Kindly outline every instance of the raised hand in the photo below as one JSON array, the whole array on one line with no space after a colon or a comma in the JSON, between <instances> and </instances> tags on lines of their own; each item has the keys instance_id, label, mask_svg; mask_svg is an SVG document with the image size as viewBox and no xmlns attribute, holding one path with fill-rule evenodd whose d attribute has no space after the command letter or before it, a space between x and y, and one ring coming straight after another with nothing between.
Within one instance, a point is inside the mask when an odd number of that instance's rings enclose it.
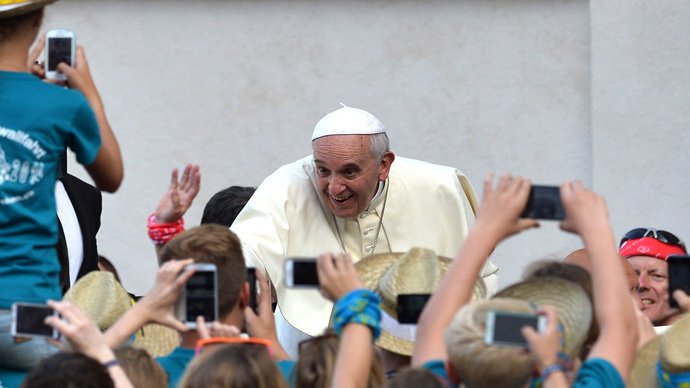
<instances>
[{"instance_id":1,"label":"raised hand","mask_svg":"<svg viewBox=\"0 0 690 388\"><path fill-rule=\"evenodd\" d=\"M194 199L199 192L201 176L199 165L187 164L182 174L182 178L178 181L178 169L173 169L171 176L171 183L166 192L161 199L155 213L157 223L170 223L181 219L192 204Z\"/></svg>"}]
</instances>

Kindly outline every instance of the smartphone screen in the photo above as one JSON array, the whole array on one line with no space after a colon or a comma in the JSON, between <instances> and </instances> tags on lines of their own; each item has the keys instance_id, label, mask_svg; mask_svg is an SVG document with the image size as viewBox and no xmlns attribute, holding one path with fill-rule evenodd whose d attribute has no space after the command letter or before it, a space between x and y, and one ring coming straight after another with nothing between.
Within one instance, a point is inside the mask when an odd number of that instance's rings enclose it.
<instances>
[{"instance_id":1,"label":"smartphone screen","mask_svg":"<svg viewBox=\"0 0 690 388\"><path fill-rule=\"evenodd\" d=\"M258 299L257 290L257 285L256 268L252 267L247 267L247 275L246 280L249 286L249 305L254 312L258 314L258 310L257 297Z\"/></svg>"},{"instance_id":2,"label":"smartphone screen","mask_svg":"<svg viewBox=\"0 0 690 388\"><path fill-rule=\"evenodd\" d=\"M44 323L46 318L57 314L49 305L22 303L14 303L12 306L12 325L11 332L13 336L41 336L55 338L59 337L56 329Z\"/></svg>"},{"instance_id":3,"label":"smartphone screen","mask_svg":"<svg viewBox=\"0 0 690 388\"><path fill-rule=\"evenodd\" d=\"M72 48L73 46L71 37L49 37L47 40L47 46L48 54L47 67L48 71L56 71L58 64L63 62L71 66L72 66Z\"/></svg>"},{"instance_id":4,"label":"smartphone screen","mask_svg":"<svg viewBox=\"0 0 690 388\"><path fill-rule=\"evenodd\" d=\"M217 277L216 266L213 264L191 264L195 269L195 273L191 276L184 286L182 298L183 303L180 309L183 316L180 317L190 328L196 328L196 320L198 316L203 316L206 322L211 322L217 320L218 311L217 304Z\"/></svg>"},{"instance_id":5,"label":"smartphone screen","mask_svg":"<svg viewBox=\"0 0 690 388\"><path fill-rule=\"evenodd\" d=\"M398 318L398 322L402 324L416 324L427 302L430 298L432 294L398 294L397 299L396 310Z\"/></svg>"},{"instance_id":6,"label":"smartphone screen","mask_svg":"<svg viewBox=\"0 0 690 388\"><path fill-rule=\"evenodd\" d=\"M683 290L686 294L690 294L690 255L670 255L667 260L668 266L669 298L670 306L674 308L679 308L678 304L673 296L673 292L678 289Z\"/></svg>"},{"instance_id":7,"label":"smartphone screen","mask_svg":"<svg viewBox=\"0 0 690 388\"><path fill-rule=\"evenodd\" d=\"M537 314L529 314L490 310L487 314L485 333L485 343L526 348L527 348L527 342L521 332L522 327L527 326L531 326L537 331L541 332L545 326L545 317Z\"/></svg>"},{"instance_id":8,"label":"smartphone screen","mask_svg":"<svg viewBox=\"0 0 690 388\"><path fill-rule=\"evenodd\" d=\"M557 186L548 186L532 185L526 206L521 215L522 218L530 218L546 220L563 220L565 217L565 211L563 207L560 195L560 188Z\"/></svg>"},{"instance_id":9,"label":"smartphone screen","mask_svg":"<svg viewBox=\"0 0 690 388\"><path fill-rule=\"evenodd\" d=\"M285 267L285 278L286 286L291 287L318 287L319 285L317 267L315 258L290 258L286 260Z\"/></svg>"}]
</instances>

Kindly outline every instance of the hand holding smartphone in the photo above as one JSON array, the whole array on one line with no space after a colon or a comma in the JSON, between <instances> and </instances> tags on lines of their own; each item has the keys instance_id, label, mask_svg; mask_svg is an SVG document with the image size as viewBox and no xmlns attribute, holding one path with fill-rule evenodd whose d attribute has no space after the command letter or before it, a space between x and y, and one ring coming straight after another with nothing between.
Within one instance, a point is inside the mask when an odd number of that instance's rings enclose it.
<instances>
[{"instance_id":1,"label":"hand holding smartphone","mask_svg":"<svg viewBox=\"0 0 690 388\"><path fill-rule=\"evenodd\" d=\"M544 315L494 310L489 310L487 313L485 327L485 343L491 345L495 344L500 345L517 347L528 349L528 344L521 331L524 326L530 326L540 333L544 331L547 323Z\"/></svg>"},{"instance_id":2,"label":"hand holding smartphone","mask_svg":"<svg viewBox=\"0 0 690 388\"><path fill-rule=\"evenodd\" d=\"M316 258L287 258L284 265L284 277L285 285L290 288L319 288L319 282L317 268L317 262Z\"/></svg>"},{"instance_id":3,"label":"hand holding smartphone","mask_svg":"<svg viewBox=\"0 0 690 388\"><path fill-rule=\"evenodd\" d=\"M188 328L195 329L197 328L196 320L198 316L203 316L206 322L212 322L218 319L218 297L217 268L215 264L205 263L195 263L187 266L185 270L194 269L194 273L185 284L182 290L176 309L178 319L184 323Z\"/></svg>"},{"instance_id":4,"label":"hand holding smartphone","mask_svg":"<svg viewBox=\"0 0 690 388\"><path fill-rule=\"evenodd\" d=\"M18 337L44 337L58 339L60 334L57 329L45 324L45 319L50 316L58 316L58 313L49 306L45 304L40 304L16 302L11 305L11 314L12 318L11 325L11 335Z\"/></svg>"},{"instance_id":5,"label":"hand holding smartphone","mask_svg":"<svg viewBox=\"0 0 690 388\"><path fill-rule=\"evenodd\" d=\"M683 290L686 294L690 294L690 255L670 255L666 261L668 264L669 298L670 306L673 308L679 308L678 302L676 300L673 296L674 291L678 289Z\"/></svg>"},{"instance_id":6,"label":"hand holding smartphone","mask_svg":"<svg viewBox=\"0 0 690 388\"><path fill-rule=\"evenodd\" d=\"M529 218L547 220L563 220L565 217L565 210L562 203L560 195L560 188L557 186L532 185L526 206L521 215L522 218Z\"/></svg>"},{"instance_id":7,"label":"hand holding smartphone","mask_svg":"<svg viewBox=\"0 0 690 388\"><path fill-rule=\"evenodd\" d=\"M47 79L64 81L68 78L62 73L57 68L60 63L65 63L70 66L75 64L76 38L74 32L68 29L51 29L46 34L46 54L44 63L45 69L45 74Z\"/></svg>"}]
</instances>

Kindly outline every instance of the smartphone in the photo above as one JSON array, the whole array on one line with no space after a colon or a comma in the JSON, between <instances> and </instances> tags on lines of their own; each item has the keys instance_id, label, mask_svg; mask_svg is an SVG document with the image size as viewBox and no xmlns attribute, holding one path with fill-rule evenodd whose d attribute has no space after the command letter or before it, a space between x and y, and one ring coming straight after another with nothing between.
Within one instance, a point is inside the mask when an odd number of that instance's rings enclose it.
<instances>
[{"instance_id":1,"label":"smartphone","mask_svg":"<svg viewBox=\"0 0 690 388\"><path fill-rule=\"evenodd\" d=\"M522 218L530 218L546 220L563 220L565 217L565 212L560 195L560 188L556 186L532 185L526 206L521 215Z\"/></svg>"},{"instance_id":2,"label":"smartphone","mask_svg":"<svg viewBox=\"0 0 690 388\"><path fill-rule=\"evenodd\" d=\"M284 280L287 287L295 288L304 287L319 287L319 283L316 262L316 258L287 258L284 265L284 272L285 276Z\"/></svg>"},{"instance_id":3,"label":"smartphone","mask_svg":"<svg viewBox=\"0 0 690 388\"><path fill-rule=\"evenodd\" d=\"M186 326L192 329L197 329L196 320L198 316L203 316L206 322L210 323L218 319L218 296L217 269L215 264L203 263L197 263L187 266L185 270L195 269L194 274L188 279L183 288L177 304L177 316L180 321L184 322Z\"/></svg>"},{"instance_id":4,"label":"smartphone","mask_svg":"<svg viewBox=\"0 0 690 388\"><path fill-rule=\"evenodd\" d=\"M257 300L258 296L257 291L257 285L256 268L252 267L247 267L247 273L246 280L249 285L249 305L256 314L258 314L258 307Z\"/></svg>"},{"instance_id":5,"label":"smartphone","mask_svg":"<svg viewBox=\"0 0 690 388\"><path fill-rule=\"evenodd\" d=\"M66 76L57 70L58 64L63 62L73 67L76 49L76 37L73 31L66 29L52 29L47 32L45 41L46 47L45 53L46 53L44 64L46 78L54 80L67 80Z\"/></svg>"},{"instance_id":6,"label":"smartphone","mask_svg":"<svg viewBox=\"0 0 690 388\"><path fill-rule=\"evenodd\" d=\"M525 326L530 326L539 332L543 332L546 326L546 317L543 315L493 310L489 310L487 314L485 328L485 343L489 345L500 345L527 348L528 344L520 330Z\"/></svg>"},{"instance_id":7,"label":"smartphone","mask_svg":"<svg viewBox=\"0 0 690 388\"><path fill-rule=\"evenodd\" d=\"M399 294L397 297L396 310L399 324L416 324L427 302L430 298L432 294Z\"/></svg>"},{"instance_id":8,"label":"smartphone","mask_svg":"<svg viewBox=\"0 0 690 388\"><path fill-rule=\"evenodd\" d=\"M680 308L677 302L673 296L673 292L678 289L683 290L686 294L690 294L690 255L670 255L666 261L668 264L669 298L670 306L674 308Z\"/></svg>"},{"instance_id":9,"label":"smartphone","mask_svg":"<svg viewBox=\"0 0 690 388\"><path fill-rule=\"evenodd\" d=\"M18 337L46 337L56 339L60 338L58 330L44 323L45 319L50 316L59 316L58 313L49 306L44 304L40 304L16 302L11 305L11 335Z\"/></svg>"}]
</instances>

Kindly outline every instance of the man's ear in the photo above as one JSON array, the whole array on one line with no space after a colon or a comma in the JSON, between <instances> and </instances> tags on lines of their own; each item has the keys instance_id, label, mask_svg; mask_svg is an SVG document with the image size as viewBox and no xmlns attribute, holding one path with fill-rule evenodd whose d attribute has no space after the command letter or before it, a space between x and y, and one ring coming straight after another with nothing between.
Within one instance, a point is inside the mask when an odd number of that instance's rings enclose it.
<instances>
[{"instance_id":1,"label":"man's ear","mask_svg":"<svg viewBox=\"0 0 690 388\"><path fill-rule=\"evenodd\" d=\"M238 306L239 304L240 309L244 310L249 304L249 283L245 281L243 285L240 290L238 301Z\"/></svg>"},{"instance_id":2,"label":"man's ear","mask_svg":"<svg viewBox=\"0 0 690 388\"><path fill-rule=\"evenodd\" d=\"M389 174L391 166L394 161L395 157L394 153L391 151L387 151L383 156L380 162L381 171L380 171L378 179L380 181L386 180Z\"/></svg>"},{"instance_id":3,"label":"man's ear","mask_svg":"<svg viewBox=\"0 0 690 388\"><path fill-rule=\"evenodd\" d=\"M448 360L444 360L444 365L450 381L451 381L451 383L459 386L461 382L461 380L453 367Z\"/></svg>"}]
</instances>

